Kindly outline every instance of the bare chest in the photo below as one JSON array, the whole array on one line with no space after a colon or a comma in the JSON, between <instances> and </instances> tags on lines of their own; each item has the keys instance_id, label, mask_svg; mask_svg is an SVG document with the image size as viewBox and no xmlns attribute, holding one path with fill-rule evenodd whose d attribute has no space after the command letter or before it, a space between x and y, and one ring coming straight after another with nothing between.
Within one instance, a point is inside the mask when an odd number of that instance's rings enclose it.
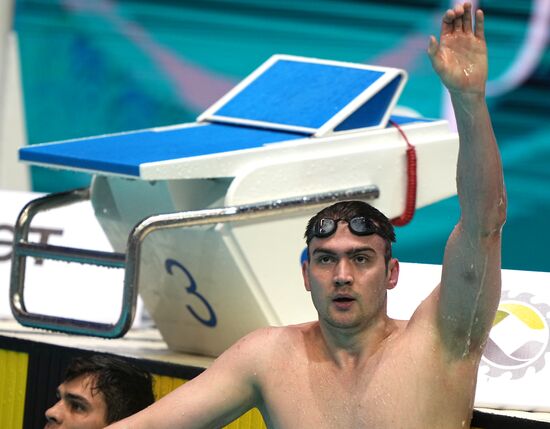
<instances>
[{"instance_id":1,"label":"bare chest","mask_svg":"<svg viewBox=\"0 0 550 429\"><path fill-rule=\"evenodd\" d=\"M452 374L446 373L431 362L417 362L413 355L403 357L391 357L374 360L363 367L350 370L336 369L332 363L322 362L288 362L273 371L263 392L265 416L269 426L276 428L332 428L336 427L357 428L404 428L409 429L431 427L455 429L469 426L470 406L473 394L472 389L459 385Z\"/></svg>"}]
</instances>

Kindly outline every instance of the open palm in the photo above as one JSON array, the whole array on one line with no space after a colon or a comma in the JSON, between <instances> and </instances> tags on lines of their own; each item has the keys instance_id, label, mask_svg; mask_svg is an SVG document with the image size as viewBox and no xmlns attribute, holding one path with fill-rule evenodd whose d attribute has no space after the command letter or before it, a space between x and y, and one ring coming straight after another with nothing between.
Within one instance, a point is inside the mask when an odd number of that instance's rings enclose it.
<instances>
[{"instance_id":1,"label":"open palm","mask_svg":"<svg viewBox=\"0 0 550 429\"><path fill-rule=\"evenodd\" d=\"M467 3L448 11L443 17L439 44L433 35L431 38L428 52L434 68L449 91L461 91L477 93L483 93L485 89L485 84L487 77L487 52L484 34L484 15L479 9L476 14L475 28L472 28L472 20L471 5Z\"/></svg>"}]
</instances>

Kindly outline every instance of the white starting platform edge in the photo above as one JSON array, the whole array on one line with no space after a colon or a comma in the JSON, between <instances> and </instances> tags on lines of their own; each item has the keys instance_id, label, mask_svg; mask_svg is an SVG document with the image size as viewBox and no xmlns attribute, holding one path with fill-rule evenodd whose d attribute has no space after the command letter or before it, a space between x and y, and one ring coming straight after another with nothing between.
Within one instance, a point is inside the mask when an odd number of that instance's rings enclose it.
<instances>
[{"instance_id":1,"label":"white starting platform edge","mask_svg":"<svg viewBox=\"0 0 550 429\"><path fill-rule=\"evenodd\" d=\"M550 298L550 273L513 270L503 270L503 291L497 317L479 369L475 406L481 408L550 412L550 398L547 392L550 381ZM123 275L122 270L102 269L80 265L73 269L71 264L46 260L41 265L32 260L27 267L26 301L32 311L62 317L77 317L87 320L107 323L115 321L120 311ZM89 247L108 251L109 244L98 223L89 201L66 209L47 212L36 218L35 230L30 237L37 241L47 239L48 243L64 245L80 244L84 240ZM392 318L408 320L421 301L430 294L440 280L442 266L401 262L400 278L397 287L388 293L388 313ZM12 319L8 302L10 240L16 215L25 203L40 196L40 194L0 191L0 199L3 209L0 213L0 319ZM122 345L112 340L102 340L107 345L103 346L96 340L80 338L77 344L94 344L94 349L114 351L118 348L131 347L127 341ZM176 298L173 308L182 313L187 313L190 306L198 310L200 300L188 295ZM308 294L297 322L313 320L317 317ZM290 301L305 291L300 280L292 285L292 293L280 290L281 299ZM234 309L233 319L246 318L247 309L240 306ZM145 325L142 321L140 304L133 332ZM145 344L143 353L132 349L133 355L146 357L151 345ZM220 324L212 329L224 335L225 326ZM181 330L193 329L196 323L191 323L190 329L182 321ZM299 274L300 268L297 262L292 270ZM201 364L207 366L211 360L204 358ZM250 326L251 330L264 325ZM233 303L226 303L230 310ZM217 309L217 302L212 308Z\"/></svg>"}]
</instances>

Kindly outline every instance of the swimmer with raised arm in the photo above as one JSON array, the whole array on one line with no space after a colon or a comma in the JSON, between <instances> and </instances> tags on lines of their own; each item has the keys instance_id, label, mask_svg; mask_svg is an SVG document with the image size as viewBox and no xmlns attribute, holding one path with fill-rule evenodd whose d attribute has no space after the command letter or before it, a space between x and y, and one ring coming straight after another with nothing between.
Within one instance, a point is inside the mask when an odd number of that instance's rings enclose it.
<instances>
[{"instance_id":1,"label":"swimmer with raised arm","mask_svg":"<svg viewBox=\"0 0 550 429\"><path fill-rule=\"evenodd\" d=\"M393 320L386 315L387 290L394 288L398 282L399 263L390 253L394 232L387 218L364 202L339 203L323 210L310 220L306 233L309 259L302 265L305 288L310 292L319 317L318 321L292 326L260 329L246 336L220 356L206 371L143 411L117 424L112 428L212 428L224 426L252 407L260 408L268 428L329 428L454 429L470 427L478 367L499 301L501 285L501 231L506 215L506 200L500 158L485 100L487 61L483 13L478 9L473 26L472 6L466 3L447 11L443 16L439 42L432 36L427 50L434 69L449 91L456 116L460 142L457 179L461 216L446 245L441 282L429 297L420 304L409 321Z\"/></svg>"}]
</instances>

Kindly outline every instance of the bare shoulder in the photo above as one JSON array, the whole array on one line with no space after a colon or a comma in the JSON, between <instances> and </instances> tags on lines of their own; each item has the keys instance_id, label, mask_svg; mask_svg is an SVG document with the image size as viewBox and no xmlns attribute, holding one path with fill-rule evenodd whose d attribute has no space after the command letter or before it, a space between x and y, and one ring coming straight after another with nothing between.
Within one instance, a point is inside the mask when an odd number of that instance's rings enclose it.
<instances>
[{"instance_id":1,"label":"bare shoulder","mask_svg":"<svg viewBox=\"0 0 550 429\"><path fill-rule=\"evenodd\" d=\"M264 357L271 359L280 351L288 351L289 348L294 348L300 345L304 341L304 337L309 335L310 331L314 330L315 322L301 324L277 327L266 327L255 330L240 339L221 356L227 355L242 358L246 356L259 358Z\"/></svg>"},{"instance_id":2,"label":"bare shoulder","mask_svg":"<svg viewBox=\"0 0 550 429\"><path fill-rule=\"evenodd\" d=\"M318 324L317 322L310 322L302 324L292 325L277 327L268 327L257 329L244 337L236 343L236 347L244 347L248 349L256 349L258 353L267 352L270 356L276 350L283 348L294 347L302 344L305 338L311 335Z\"/></svg>"}]
</instances>

